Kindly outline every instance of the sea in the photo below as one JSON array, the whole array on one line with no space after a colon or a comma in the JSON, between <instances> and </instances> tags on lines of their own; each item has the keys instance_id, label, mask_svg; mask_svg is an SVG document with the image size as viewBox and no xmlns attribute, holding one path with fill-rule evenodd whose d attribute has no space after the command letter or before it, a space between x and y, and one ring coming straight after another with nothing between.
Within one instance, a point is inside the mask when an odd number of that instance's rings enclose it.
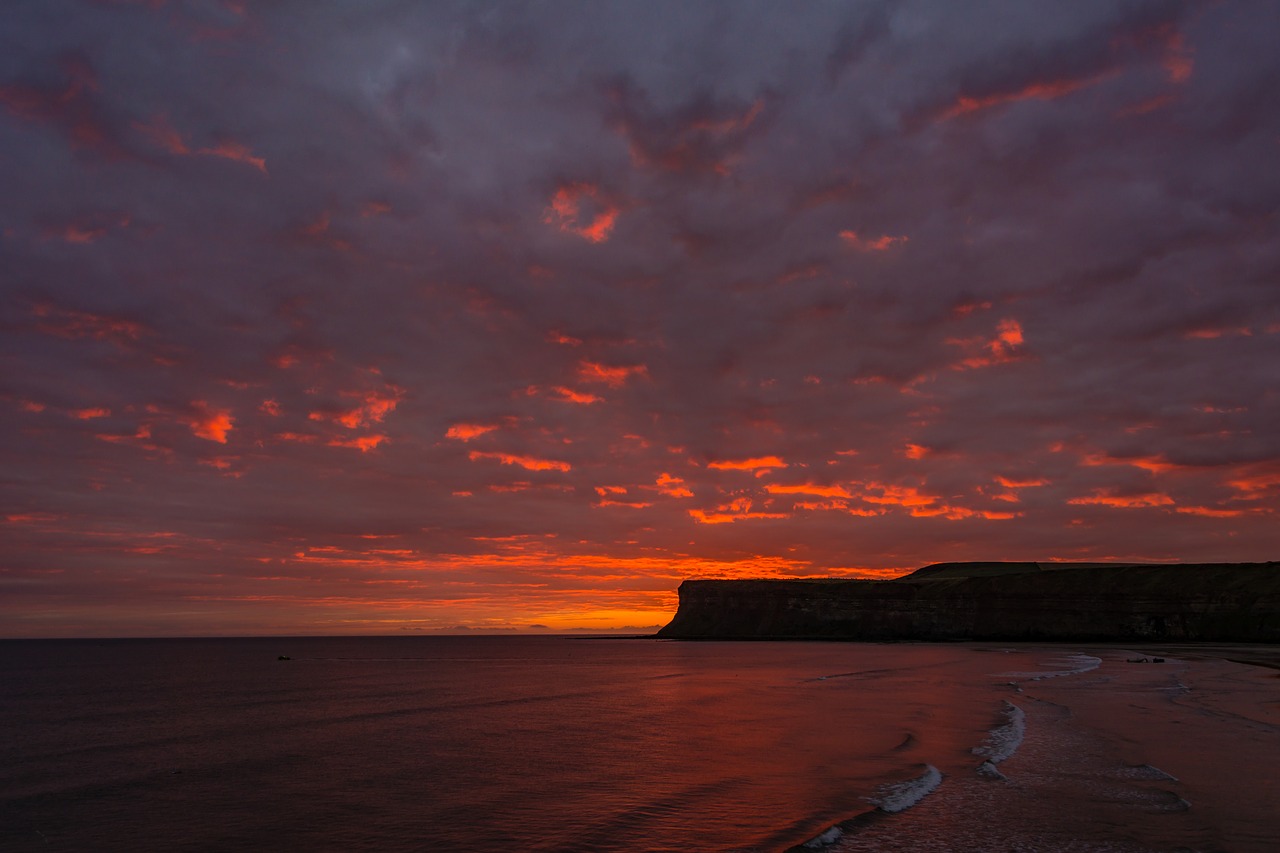
<instances>
[{"instance_id":1,"label":"sea","mask_svg":"<svg viewBox=\"0 0 1280 853\"><path fill-rule=\"evenodd\" d=\"M550 636L410 636L402 637L1 641L0 646L0 851L810 851L1280 851L1280 678L1273 649L1132 648L1046 645L778 642L695 642Z\"/></svg>"}]
</instances>

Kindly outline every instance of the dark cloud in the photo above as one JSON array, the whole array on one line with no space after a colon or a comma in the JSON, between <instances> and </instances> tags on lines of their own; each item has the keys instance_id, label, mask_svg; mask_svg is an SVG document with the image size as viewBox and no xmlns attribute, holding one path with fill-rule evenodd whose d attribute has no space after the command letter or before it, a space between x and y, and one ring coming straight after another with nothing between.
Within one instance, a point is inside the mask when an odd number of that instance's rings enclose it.
<instances>
[{"instance_id":1,"label":"dark cloud","mask_svg":"<svg viewBox=\"0 0 1280 853\"><path fill-rule=\"evenodd\" d=\"M620 626L661 621L681 576L891 573L935 560L977 558L1270 559L1280 479L1280 304L1275 153L1280 134L1274 4L743 4L96 3L66 0L0 12L0 254L4 259L0 520L6 624L17 634L261 631Z\"/></svg>"}]
</instances>

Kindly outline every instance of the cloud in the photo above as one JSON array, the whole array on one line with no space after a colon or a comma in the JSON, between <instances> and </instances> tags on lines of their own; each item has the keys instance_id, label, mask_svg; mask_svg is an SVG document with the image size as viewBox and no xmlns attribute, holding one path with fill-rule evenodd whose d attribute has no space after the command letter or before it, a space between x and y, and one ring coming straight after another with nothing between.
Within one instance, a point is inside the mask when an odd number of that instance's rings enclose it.
<instances>
[{"instance_id":1,"label":"cloud","mask_svg":"<svg viewBox=\"0 0 1280 853\"><path fill-rule=\"evenodd\" d=\"M201 438L222 444L227 443L228 437L233 428L234 420L230 411L225 409L214 407L203 401L199 401L191 403L192 413L189 423L192 433Z\"/></svg>"},{"instance_id":2,"label":"cloud","mask_svg":"<svg viewBox=\"0 0 1280 853\"><path fill-rule=\"evenodd\" d=\"M514 465L532 471L569 471L572 467L568 462L531 456L510 454L499 452L470 451L468 458L474 461L483 460L495 460L500 462L504 465Z\"/></svg>"},{"instance_id":3,"label":"cloud","mask_svg":"<svg viewBox=\"0 0 1280 853\"><path fill-rule=\"evenodd\" d=\"M0 618L15 633L261 632L649 625L666 620L683 576L892 575L938 559L1272 559L1280 498L1278 237L1280 105L1279 11L1266 4L1032 4L1001 12L937 2L746 8L730 2L661 7L382 4L312 10L303 28L284 5L50 3L7 11L0 61L0 239L8 298L0 303L0 439L8 577Z\"/></svg>"}]
</instances>

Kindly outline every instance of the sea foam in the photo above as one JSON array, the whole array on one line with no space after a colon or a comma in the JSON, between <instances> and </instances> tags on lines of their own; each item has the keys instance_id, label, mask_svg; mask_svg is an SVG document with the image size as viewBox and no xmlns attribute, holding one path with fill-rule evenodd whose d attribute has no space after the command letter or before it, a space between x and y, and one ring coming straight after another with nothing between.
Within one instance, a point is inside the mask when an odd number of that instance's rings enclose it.
<instances>
[{"instance_id":1,"label":"sea foam","mask_svg":"<svg viewBox=\"0 0 1280 853\"><path fill-rule=\"evenodd\" d=\"M883 811L889 813L901 812L915 805L940 785L942 780L942 774L936 767L926 764L924 773L918 777L902 782L884 786L879 789L876 796L867 800Z\"/></svg>"},{"instance_id":2,"label":"sea foam","mask_svg":"<svg viewBox=\"0 0 1280 853\"><path fill-rule=\"evenodd\" d=\"M1085 654L1075 654L1060 658L1053 659L1050 663L1063 668L1048 671L1028 672L1010 672L1002 673L997 677L1024 679L1031 681L1038 681L1053 678L1078 674L1096 669L1101 665L1103 659Z\"/></svg>"},{"instance_id":3,"label":"sea foam","mask_svg":"<svg viewBox=\"0 0 1280 853\"><path fill-rule=\"evenodd\" d=\"M832 844L840 838L843 834L843 830L838 826L834 826L812 839L804 843L803 847L811 849L818 849Z\"/></svg>"},{"instance_id":4,"label":"sea foam","mask_svg":"<svg viewBox=\"0 0 1280 853\"><path fill-rule=\"evenodd\" d=\"M972 753L986 759L978 766L978 772L984 775L1001 779L1005 778L994 766L1011 757L1016 751L1024 738L1026 726L1025 714L1021 708L1006 700L1004 714L1005 721L989 731L987 737L980 746L973 748Z\"/></svg>"}]
</instances>

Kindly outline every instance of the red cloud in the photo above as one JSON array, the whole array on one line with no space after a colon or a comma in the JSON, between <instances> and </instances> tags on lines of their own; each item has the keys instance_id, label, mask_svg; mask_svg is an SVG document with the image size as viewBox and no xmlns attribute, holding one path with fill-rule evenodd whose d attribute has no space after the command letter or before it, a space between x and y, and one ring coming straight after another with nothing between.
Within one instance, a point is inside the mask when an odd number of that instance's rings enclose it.
<instances>
[{"instance_id":1,"label":"red cloud","mask_svg":"<svg viewBox=\"0 0 1280 853\"><path fill-rule=\"evenodd\" d=\"M468 458L474 461L489 459L497 460L505 465L515 465L533 471L554 470L567 472L573 467L566 462L529 456L509 454L498 452L491 452L471 451Z\"/></svg>"},{"instance_id":2,"label":"red cloud","mask_svg":"<svg viewBox=\"0 0 1280 853\"><path fill-rule=\"evenodd\" d=\"M264 174L268 174L265 158L256 156L250 148L242 143L231 139L225 139L212 146L199 149L197 154L220 158L242 163L256 168Z\"/></svg>"},{"instance_id":3,"label":"red cloud","mask_svg":"<svg viewBox=\"0 0 1280 853\"><path fill-rule=\"evenodd\" d=\"M707 468L721 470L753 470L786 468L787 464L778 456L766 456L764 457L756 457L737 460L722 460L708 463Z\"/></svg>"},{"instance_id":4,"label":"red cloud","mask_svg":"<svg viewBox=\"0 0 1280 853\"><path fill-rule=\"evenodd\" d=\"M1082 89L1092 87L1110 76L1110 71L1088 77L1035 81L1015 90L996 92L979 96L962 95L949 107L940 113L938 118L941 122L971 113L1025 100L1055 100Z\"/></svg>"},{"instance_id":5,"label":"red cloud","mask_svg":"<svg viewBox=\"0 0 1280 853\"><path fill-rule=\"evenodd\" d=\"M1250 514L1253 510L1241 509L1232 509L1214 508L1202 506L1179 506L1175 511L1179 513L1195 515L1213 518L1231 518L1244 516Z\"/></svg>"},{"instance_id":6,"label":"red cloud","mask_svg":"<svg viewBox=\"0 0 1280 853\"><path fill-rule=\"evenodd\" d=\"M840 238L854 248L860 251L869 251L880 252L885 251L895 246L908 242L909 238L904 235L895 236L885 235L875 238L869 239L861 237L857 232L850 230L844 230L839 233Z\"/></svg>"},{"instance_id":7,"label":"red cloud","mask_svg":"<svg viewBox=\"0 0 1280 853\"><path fill-rule=\"evenodd\" d=\"M588 405L601 402L603 398L584 392L579 392L564 386L558 386L550 390L556 395L553 399L580 405Z\"/></svg>"},{"instance_id":8,"label":"red cloud","mask_svg":"<svg viewBox=\"0 0 1280 853\"><path fill-rule=\"evenodd\" d=\"M499 427L496 425L478 424L459 423L451 426L446 433L445 437L466 442L490 432L497 430Z\"/></svg>"},{"instance_id":9,"label":"red cloud","mask_svg":"<svg viewBox=\"0 0 1280 853\"><path fill-rule=\"evenodd\" d=\"M193 414L188 423L193 434L201 438L223 444L227 443L227 435L233 428L234 421L229 410L212 407L202 401L197 401L192 403Z\"/></svg>"},{"instance_id":10,"label":"red cloud","mask_svg":"<svg viewBox=\"0 0 1280 853\"><path fill-rule=\"evenodd\" d=\"M578 376L585 382L603 383L611 387L619 387L623 385L632 377L647 376L647 368L644 364L612 366L584 360L578 364Z\"/></svg>"},{"instance_id":11,"label":"red cloud","mask_svg":"<svg viewBox=\"0 0 1280 853\"><path fill-rule=\"evenodd\" d=\"M38 319L36 327L41 332L66 339L90 339L110 342L125 349L136 341L148 330L140 322L116 316L100 315L62 308L46 303L40 303L33 307L32 312Z\"/></svg>"},{"instance_id":12,"label":"red cloud","mask_svg":"<svg viewBox=\"0 0 1280 853\"><path fill-rule=\"evenodd\" d=\"M384 388L364 391L343 392L343 396L358 399L359 403L352 408L335 412L327 411L314 411L309 414L310 420L336 422L349 429L353 429L372 423L381 423L389 413L394 411L404 392L401 388L388 384Z\"/></svg>"},{"instance_id":13,"label":"red cloud","mask_svg":"<svg viewBox=\"0 0 1280 853\"><path fill-rule=\"evenodd\" d=\"M181 133L172 126L165 115L158 115L149 123L135 122L133 126L153 143L172 154L179 156L186 156L192 153Z\"/></svg>"},{"instance_id":14,"label":"red cloud","mask_svg":"<svg viewBox=\"0 0 1280 853\"><path fill-rule=\"evenodd\" d=\"M608 240L620 211L618 206L605 200L599 188L592 184L579 182L565 185L558 188L543 216L543 222L553 225L563 232L574 234L593 243L600 243Z\"/></svg>"},{"instance_id":15,"label":"red cloud","mask_svg":"<svg viewBox=\"0 0 1280 853\"><path fill-rule=\"evenodd\" d=\"M997 476L996 480L1000 485L1010 489L1015 489L1037 487L1048 485L1052 482L1044 478L1037 478L1018 480L1002 476Z\"/></svg>"},{"instance_id":16,"label":"red cloud","mask_svg":"<svg viewBox=\"0 0 1280 853\"><path fill-rule=\"evenodd\" d=\"M369 434L371 435L360 436L348 439L336 438L332 439L328 442L328 446L352 448L360 450L362 453L373 449L377 447L386 440L387 436L380 434Z\"/></svg>"},{"instance_id":17,"label":"red cloud","mask_svg":"<svg viewBox=\"0 0 1280 853\"><path fill-rule=\"evenodd\" d=\"M65 132L74 148L94 151L110 158L121 158L127 155L115 130L106 119L97 95L100 87L93 66L81 55L73 54L65 57L60 63L65 82L58 86L42 87L23 84L0 85L0 104L21 119L57 126Z\"/></svg>"},{"instance_id":18,"label":"red cloud","mask_svg":"<svg viewBox=\"0 0 1280 853\"><path fill-rule=\"evenodd\" d=\"M682 485L685 481L683 479L675 477L667 473L662 473L656 481L656 488L662 493L672 497L683 498L694 496L693 492Z\"/></svg>"},{"instance_id":19,"label":"red cloud","mask_svg":"<svg viewBox=\"0 0 1280 853\"><path fill-rule=\"evenodd\" d=\"M698 509L692 509L688 510L689 515L702 524L712 524L733 523L741 520L758 519L780 519L789 517L784 513L752 512L752 501L746 498L739 498L725 505L717 507L715 511L709 512Z\"/></svg>"},{"instance_id":20,"label":"red cloud","mask_svg":"<svg viewBox=\"0 0 1280 853\"><path fill-rule=\"evenodd\" d=\"M725 176L731 173L752 128L765 110L765 100L759 97L749 104L736 103L714 104L703 98L665 113L655 108L645 92L623 84L610 92L616 111L615 127L628 143L633 165L675 172L702 172Z\"/></svg>"},{"instance_id":21,"label":"red cloud","mask_svg":"<svg viewBox=\"0 0 1280 853\"><path fill-rule=\"evenodd\" d=\"M1127 465L1145 470L1154 473L1162 473L1172 470L1179 470L1183 467L1169 461L1161 455L1121 457L1103 453L1095 453L1084 456L1081 461L1085 466L1095 467L1109 465Z\"/></svg>"},{"instance_id":22,"label":"red cloud","mask_svg":"<svg viewBox=\"0 0 1280 853\"><path fill-rule=\"evenodd\" d=\"M1253 500L1263 498L1280 489L1280 471L1255 469L1247 473L1241 474L1228 481L1226 485L1239 492L1240 499Z\"/></svg>"},{"instance_id":23,"label":"red cloud","mask_svg":"<svg viewBox=\"0 0 1280 853\"><path fill-rule=\"evenodd\" d=\"M947 343L962 347L972 354L954 365L952 369L961 370L979 368L1018 361L1025 357L1023 349L1024 337L1020 323L1015 318L1005 318L998 322L995 336L990 339L979 338L969 339L949 339Z\"/></svg>"},{"instance_id":24,"label":"red cloud","mask_svg":"<svg viewBox=\"0 0 1280 853\"><path fill-rule=\"evenodd\" d=\"M767 492L773 494L798 494L822 497L850 499L854 497L848 490L840 486L826 486L808 483L793 485L769 484L765 487Z\"/></svg>"},{"instance_id":25,"label":"red cloud","mask_svg":"<svg viewBox=\"0 0 1280 853\"><path fill-rule=\"evenodd\" d=\"M1168 506L1174 505L1174 501L1169 495L1159 492L1152 492L1132 494L1117 494L1108 490L1095 490L1093 495L1069 499L1068 503L1074 505L1096 505L1120 508L1142 508Z\"/></svg>"}]
</instances>

